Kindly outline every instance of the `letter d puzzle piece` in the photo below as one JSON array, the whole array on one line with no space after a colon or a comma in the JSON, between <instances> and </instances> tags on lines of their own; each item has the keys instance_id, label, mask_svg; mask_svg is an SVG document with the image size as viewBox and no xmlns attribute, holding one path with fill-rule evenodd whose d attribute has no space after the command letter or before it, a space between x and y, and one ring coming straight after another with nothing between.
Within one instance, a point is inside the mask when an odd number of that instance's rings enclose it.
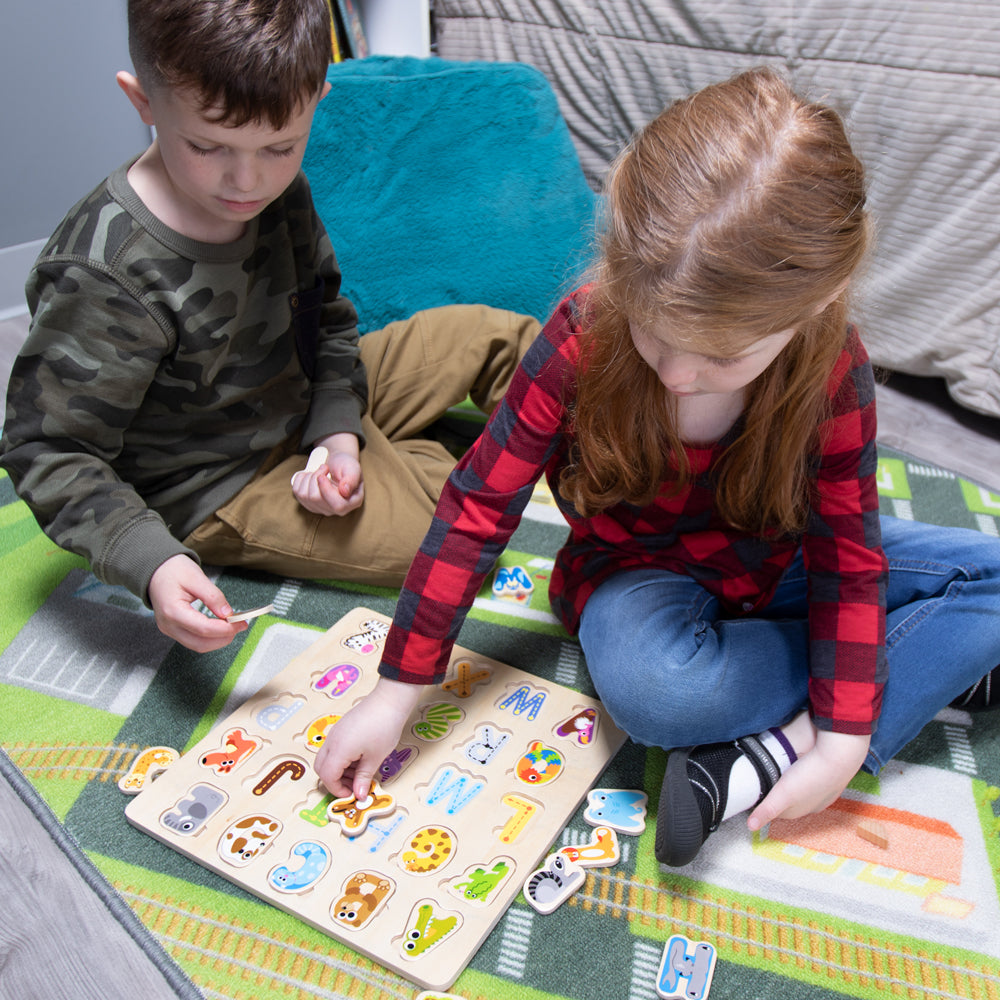
<instances>
[{"instance_id":1,"label":"letter d puzzle piece","mask_svg":"<svg viewBox=\"0 0 1000 1000\"><path fill-rule=\"evenodd\" d=\"M705 1000L709 992L717 959L716 949L706 942L693 942L681 935L675 935L666 942L657 978L656 991L659 997L669 1000L676 997L680 1000Z\"/></svg>"}]
</instances>

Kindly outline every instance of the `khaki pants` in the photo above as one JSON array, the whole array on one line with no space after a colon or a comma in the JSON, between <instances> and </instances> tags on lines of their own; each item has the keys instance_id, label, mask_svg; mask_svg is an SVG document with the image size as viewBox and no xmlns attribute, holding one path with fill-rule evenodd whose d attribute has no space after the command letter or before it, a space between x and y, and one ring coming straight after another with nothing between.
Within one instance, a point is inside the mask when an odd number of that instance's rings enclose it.
<instances>
[{"instance_id":1,"label":"khaki pants","mask_svg":"<svg viewBox=\"0 0 1000 1000\"><path fill-rule=\"evenodd\" d=\"M425 311L360 338L360 350L369 381L369 408L361 423L367 442L360 456L366 496L360 508L342 517L315 515L301 508L290 490L291 475L305 467L307 457L294 439L274 450L248 485L183 540L207 564L244 566L293 577L334 579L388 586L399 586L428 528L441 490L456 461L442 445L419 435L449 408L468 398L488 414L501 399L522 356L541 328L534 318L482 306L449 306Z\"/></svg>"}]
</instances>

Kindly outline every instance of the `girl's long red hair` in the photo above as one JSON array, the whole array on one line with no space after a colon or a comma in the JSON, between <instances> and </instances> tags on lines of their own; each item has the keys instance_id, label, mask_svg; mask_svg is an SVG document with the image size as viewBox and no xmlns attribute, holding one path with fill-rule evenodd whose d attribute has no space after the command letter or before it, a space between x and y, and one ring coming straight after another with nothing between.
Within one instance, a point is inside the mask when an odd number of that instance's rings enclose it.
<instances>
[{"instance_id":1,"label":"girl's long red hair","mask_svg":"<svg viewBox=\"0 0 1000 1000\"><path fill-rule=\"evenodd\" d=\"M697 353L723 357L740 353L761 337L795 328L796 334L775 361L747 389L742 431L725 451L715 472L719 510L731 524L756 533L801 531L807 517L809 461L828 402L825 385L845 342L847 326L843 289L865 255L869 238L863 168L851 149L840 117L828 107L800 100L777 74L765 69L748 72L675 103L639 132L611 167L606 185L606 219L594 286L587 302L587 321L573 412L575 439L573 458L560 486L584 516L624 501L639 505L650 503L666 482L679 491L691 477L669 394L633 346L629 325L653 321L670 329L672 339ZM837 296L818 316L817 305Z\"/></svg>"}]
</instances>

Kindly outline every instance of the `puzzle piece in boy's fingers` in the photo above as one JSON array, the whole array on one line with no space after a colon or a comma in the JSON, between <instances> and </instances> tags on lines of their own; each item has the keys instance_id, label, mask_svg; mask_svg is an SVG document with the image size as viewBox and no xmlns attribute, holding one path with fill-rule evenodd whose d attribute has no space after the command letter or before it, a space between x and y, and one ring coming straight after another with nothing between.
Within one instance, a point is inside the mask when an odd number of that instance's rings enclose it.
<instances>
[{"instance_id":1,"label":"puzzle piece in boy's fingers","mask_svg":"<svg viewBox=\"0 0 1000 1000\"><path fill-rule=\"evenodd\" d=\"M395 810L396 804L393 796L382 791L377 782L373 782L367 796L359 800L353 795L335 799L330 803L327 809L328 818L339 823L343 833L352 837L361 835L372 818L389 814Z\"/></svg>"},{"instance_id":2,"label":"puzzle piece in boy's fingers","mask_svg":"<svg viewBox=\"0 0 1000 1000\"><path fill-rule=\"evenodd\" d=\"M229 623L236 623L248 621L264 615L273 612L274 608L273 603L253 609L235 613L226 616L225 620Z\"/></svg>"},{"instance_id":3,"label":"puzzle piece in boy's fingers","mask_svg":"<svg viewBox=\"0 0 1000 1000\"><path fill-rule=\"evenodd\" d=\"M415 997L414 1000L464 1000L455 994L436 992L438 991L423 991Z\"/></svg>"},{"instance_id":4,"label":"puzzle piece in boy's fingers","mask_svg":"<svg viewBox=\"0 0 1000 1000\"><path fill-rule=\"evenodd\" d=\"M624 789L608 789L600 788L589 791L587 795L588 805L582 818L592 826L608 826L621 833L638 837L645 829L645 820L647 809L648 796L643 792Z\"/></svg>"},{"instance_id":5,"label":"puzzle piece in boy's fingers","mask_svg":"<svg viewBox=\"0 0 1000 1000\"><path fill-rule=\"evenodd\" d=\"M175 749L164 746L152 746L137 754L126 773L118 780L118 788L127 795L136 795L180 758L180 753Z\"/></svg>"},{"instance_id":6,"label":"puzzle piece in boy's fingers","mask_svg":"<svg viewBox=\"0 0 1000 1000\"><path fill-rule=\"evenodd\" d=\"M304 469L299 471L308 474L312 473L328 462L329 456L329 452L327 448L323 446L318 446L311 451ZM296 477L301 473L297 472L291 478L291 483L294 487Z\"/></svg>"},{"instance_id":7,"label":"puzzle piece in boy's fingers","mask_svg":"<svg viewBox=\"0 0 1000 1000\"><path fill-rule=\"evenodd\" d=\"M524 884L523 891L526 899L531 906L542 914L550 914L583 885L585 878L585 874L582 868L563 854L557 852L548 857L543 866L530 874Z\"/></svg>"},{"instance_id":8,"label":"puzzle piece in boy's fingers","mask_svg":"<svg viewBox=\"0 0 1000 1000\"><path fill-rule=\"evenodd\" d=\"M705 1000L709 992L717 961L716 949L708 942L694 942L681 935L674 935L666 942L658 973L656 988L658 996L667 1000Z\"/></svg>"}]
</instances>

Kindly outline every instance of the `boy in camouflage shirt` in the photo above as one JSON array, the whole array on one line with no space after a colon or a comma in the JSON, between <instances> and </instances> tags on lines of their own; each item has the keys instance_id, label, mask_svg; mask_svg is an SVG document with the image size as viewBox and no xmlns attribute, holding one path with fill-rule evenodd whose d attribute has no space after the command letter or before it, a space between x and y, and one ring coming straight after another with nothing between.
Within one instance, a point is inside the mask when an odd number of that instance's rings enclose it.
<instances>
[{"instance_id":1,"label":"boy in camouflage shirt","mask_svg":"<svg viewBox=\"0 0 1000 1000\"><path fill-rule=\"evenodd\" d=\"M118 73L118 84L157 137L141 156L120 168L69 212L40 256L26 284L32 327L12 372L0 462L47 534L59 545L86 556L99 579L127 587L153 607L160 631L200 652L225 646L246 624L225 622L232 609L200 564L244 565L281 574L399 585L430 522L436 500L454 462L442 446L419 435L430 422L469 394L487 412L497 403L539 324L530 318L478 306L432 310L359 339L354 308L340 293L341 273L300 167L315 107L326 92L331 28L326 0L129 0L129 39L135 74ZM323 447L327 459L306 473L306 451ZM211 619L191 607L199 599L216 617Z\"/></svg>"}]
</instances>

